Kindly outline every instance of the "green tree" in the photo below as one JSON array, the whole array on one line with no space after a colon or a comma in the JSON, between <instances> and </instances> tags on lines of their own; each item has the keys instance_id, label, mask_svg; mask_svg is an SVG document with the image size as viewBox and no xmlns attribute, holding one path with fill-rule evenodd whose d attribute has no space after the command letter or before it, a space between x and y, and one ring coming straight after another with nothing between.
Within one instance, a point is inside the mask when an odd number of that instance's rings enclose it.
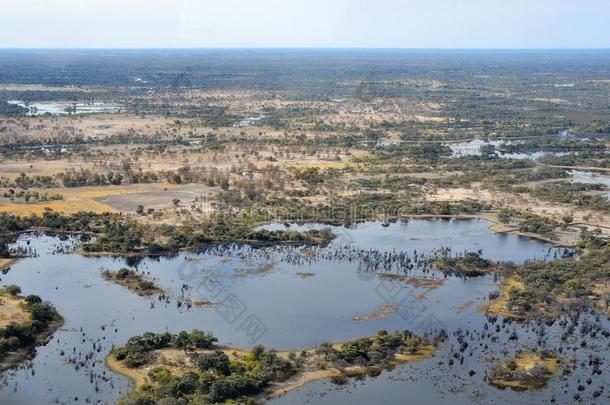
<instances>
[{"instance_id":1,"label":"green tree","mask_svg":"<svg viewBox=\"0 0 610 405\"><path fill-rule=\"evenodd\" d=\"M228 375L230 374L230 362L229 358L226 354L221 351L216 351L213 353L201 356L198 360L197 364L199 368L202 372L208 371L212 371L217 374Z\"/></svg>"},{"instance_id":2,"label":"green tree","mask_svg":"<svg viewBox=\"0 0 610 405\"><path fill-rule=\"evenodd\" d=\"M9 294L13 296L16 296L22 292L21 287L18 286L14 284L12 284L5 287L5 291Z\"/></svg>"}]
</instances>

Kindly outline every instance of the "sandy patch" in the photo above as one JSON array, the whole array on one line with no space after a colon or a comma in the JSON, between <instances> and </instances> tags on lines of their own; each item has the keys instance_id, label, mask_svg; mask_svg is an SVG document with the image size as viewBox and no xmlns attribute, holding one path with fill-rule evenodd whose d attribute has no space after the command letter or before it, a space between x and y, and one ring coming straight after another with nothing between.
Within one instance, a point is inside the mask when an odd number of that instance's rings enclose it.
<instances>
[{"instance_id":1,"label":"sandy patch","mask_svg":"<svg viewBox=\"0 0 610 405\"><path fill-rule=\"evenodd\" d=\"M392 304L384 303L379 309L365 316L354 316L351 320L355 323L359 323L364 321L375 320L383 318L391 314L396 311L398 305Z\"/></svg>"},{"instance_id":2,"label":"sandy patch","mask_svg":"<svg viewBox=\"0 0 610 405\"><path fill-rule=\"evenodd\" d=\"M4 328L12 322L22 325L28 322L30 317L29 313L23 308L23 299L14 297L6 293L0 294L0 328Z\"/></svg>"}]
</instances>

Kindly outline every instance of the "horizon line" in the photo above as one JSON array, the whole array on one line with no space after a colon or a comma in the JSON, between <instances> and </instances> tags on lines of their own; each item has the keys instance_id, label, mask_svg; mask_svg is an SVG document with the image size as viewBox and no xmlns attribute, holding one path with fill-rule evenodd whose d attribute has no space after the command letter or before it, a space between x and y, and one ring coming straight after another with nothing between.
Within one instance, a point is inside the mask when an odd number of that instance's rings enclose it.
<instances>
[{"instance_id":1,"label":"horizon line","mask_svg":"<svg viewBox=\"0 0 610 405\"><path fill-rule=\"evenodd\" d=\"M158 47L153 46L149 47L0 47L0 51L11 50L117 50L357 50L418 51L424 51L428 50L437 51L569 51L592 50L610 50L610 47L506 47L495 48L491 47L451 47L447 48L441 47L278 47L274 46L264 47Z\"/></svg>"}]
</instances>

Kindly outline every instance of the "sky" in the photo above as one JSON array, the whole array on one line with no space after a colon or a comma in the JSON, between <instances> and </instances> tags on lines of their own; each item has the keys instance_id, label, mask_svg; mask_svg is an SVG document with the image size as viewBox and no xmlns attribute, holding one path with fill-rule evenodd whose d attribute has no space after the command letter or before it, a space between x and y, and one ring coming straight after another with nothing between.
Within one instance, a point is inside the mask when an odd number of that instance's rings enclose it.
<instances>
[{"instance_id":1,"label":"sky","mask_svg":"<svg viewBox=\"0 0 610 405\"><path fill-rule=\"evenodd\" d=\"M610 48L610 0L88 0L0 0L0 48Z\"/></svg>"}]
</instances>

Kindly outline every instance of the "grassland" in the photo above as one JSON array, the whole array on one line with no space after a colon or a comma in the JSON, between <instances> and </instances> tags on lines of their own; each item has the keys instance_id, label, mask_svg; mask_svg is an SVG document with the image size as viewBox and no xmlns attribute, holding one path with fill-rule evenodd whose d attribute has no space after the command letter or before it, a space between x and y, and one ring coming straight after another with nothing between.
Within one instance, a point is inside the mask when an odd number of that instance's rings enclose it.
<instances>
[{"instance_id":1,"label":"grassland","mask_svg":"<svg viewBox=\"0 0 610 405\"><path fill-rule=\"evenodd\" d=\"M205 187L193 187L162 183L123 186L84 187L74 188L60 188L44 189L50 193L58 193L64 196L64 200L27 203L6 203L0 206L0 212L5 212L23 216L34 214L40 215L48 208L63 214L72 214L82 211L98 213L113 212L126 212L135 213L138 205L159 209L173 207L172 201L177 198L186 203L192 203L197 196L209 194L209 190Z\"/></svg>"}]
</instances>

